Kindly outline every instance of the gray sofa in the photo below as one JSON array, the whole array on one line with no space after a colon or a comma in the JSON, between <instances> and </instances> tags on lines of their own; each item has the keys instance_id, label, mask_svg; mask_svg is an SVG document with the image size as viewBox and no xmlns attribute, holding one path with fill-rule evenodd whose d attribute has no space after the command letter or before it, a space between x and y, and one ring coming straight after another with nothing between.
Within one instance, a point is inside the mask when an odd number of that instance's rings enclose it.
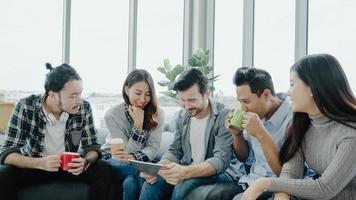
<instances>
[{"instance_id":1,"label":"gray sofa","mask_svg":"<svg viewBox=\"0 0 356 200\"><path fill-rule=\"evenodd\" d=\"M45 200L49 199L54 200L84 200L88 198L89 185L85 183L77 182L51 182L53 183L32 186L24 188L19 191L19 200ZM110 199L114 200L122 199L122 181L120 178L113 175L112 185L110 191ZM156 159L158 160L167 150L169 146L173 139L173 133L166 131L162 135L162 142ZM0 165L0 184L6 184L7 180L8 182L12 178L7 176L9 170L13 170L9 167L4 165ZM103 144L108 131L106 128L98 128L98 139L99 143Z\"/></svg>"}]
</instances>

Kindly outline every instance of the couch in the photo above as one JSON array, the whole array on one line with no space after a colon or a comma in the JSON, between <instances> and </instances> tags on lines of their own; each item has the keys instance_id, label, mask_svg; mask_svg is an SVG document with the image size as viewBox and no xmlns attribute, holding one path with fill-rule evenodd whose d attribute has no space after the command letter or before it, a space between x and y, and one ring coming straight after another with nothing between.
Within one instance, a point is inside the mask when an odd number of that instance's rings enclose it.
<instances>
[{"instance_id":1,"label":"couch","mask_svg":"<svg viewBox=\"0 0 356 200\"><path fill-rule=\"evenodd\" d=\"M39 200L43 199L60 200L84 200L88 198L89 185L85 183L77 182L52 182L52 183L27 187L20 190L19 195L19 200ZM122 199L122 180L118 177L113 177L113 180L110 191L110 199L115 200ZM156 159L158 160L167 150L169 146L173 139L173 135L170 131L165 131L162 135L162 140L161 145ZM6 182L8 178L12 178L6 176L7 170L11 170L11 167L0 165L0 182ZM108 129L104 128L98 128L98 139L99 143L103 144L108 133ZM165 127L169 129L169 126ZM0 198L1 200L1 193Z\"/></svg>"}]
</instances>

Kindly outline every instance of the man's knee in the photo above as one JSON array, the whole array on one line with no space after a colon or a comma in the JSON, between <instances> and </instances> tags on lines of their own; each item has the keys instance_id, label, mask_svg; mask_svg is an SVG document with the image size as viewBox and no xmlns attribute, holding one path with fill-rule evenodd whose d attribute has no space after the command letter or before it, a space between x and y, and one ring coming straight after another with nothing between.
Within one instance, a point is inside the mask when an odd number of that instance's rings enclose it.
<instances>
[{"instance_id":1,"label":"man's knee","mask_svg":"<svg viewBox=\"0 0 356 200\"><path fill-rule=\"evenodd\" d=\"M7 165L0 165L0 183L1 185L6 184L10 184L12 182L16 182L15 178L17 171L18 171L16 167L11 166Z\"/></svg>"},{"instance_id":2,"label":"man's knee","mask_svg":"<svg viewBox=\"0 0 356 200\"><path fill-rule=\"evenodd\" d=\"M18 187L16 186L17 178L18 168L12 166L4 165L0 165L0 191L1 199L9 199L7 200L17 199L17 198L18 190L17 192Z\"/></svg>"},{"instance_id":3,"label":"man's knee","mask_svg":"<svg viewBox=\"0 0 356 200\"><path fill-rule=\"evenodd\" d=\"M128 192L129 191L138 191L139 186L137 182L135 177L133 176L129 176L124 180L123 185L124 191Z\"/></svg>"},{"instance_id":4,"label":"man's knee","mask_svg":"<svg viewBox=\"0 0 356 200\"><path fill-rule=\"evenodd\" d=\"M112 171L113 171L111 166L106 162L102 160L99 160L97 161L91 166L88 167L93 169L90 170L92 170L100 176L99 174L112 175Z\"/></svg>"},{"instance_id":5,"label":"man's knee","mask_svg":"<svg viewBox=\"0 0 356 200\"><path fill-rule=\"evenodd\" d=\"M172 196L172 200L173 199L177 200L185 198L190 192L201 185L199 179L189 179L175 186L174 189Z\"/></svg>"},{"instance_id":6,"label":"man's knee","mask_svg":"<svg viewBox=\"0 0 356 200\"><path fill-rule=\"evenodd\" d=\"M162 197L169 196L171 192L173 186L169 185L164 179L160 178L158 178L156 182L153 184L149 184L148 182L144 182L143 186L142 187L140 196L140 200L146 200L161 199Z\"/></svg>"}]
</instances>

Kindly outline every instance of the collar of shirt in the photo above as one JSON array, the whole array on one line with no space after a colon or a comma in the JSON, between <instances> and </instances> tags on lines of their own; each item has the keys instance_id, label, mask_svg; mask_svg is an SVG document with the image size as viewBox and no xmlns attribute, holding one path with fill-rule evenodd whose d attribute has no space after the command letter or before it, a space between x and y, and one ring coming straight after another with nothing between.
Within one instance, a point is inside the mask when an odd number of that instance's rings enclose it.
<instances>
[{"instance_id":1,"label":"collar of shirt","mask_svg":"<svg viewBox=\"0 0 356 200\"><path fill-rule=\"evenodd\" d=\"M46 121L48 125L52 125L52 126L59 122L60 123L65 124L67 121L69 117L69 114L65 112L62 112L62 113L59 120L57 120L53 114L46 111L46 110L43 105L42 108Z\"/></svg>"},{"instance_id":2,"label":"collar of shirt","mask_svg":"<svg viewBox=\"0 0 356 200\"><path fill-rule=\"evenodd\" d=\"M284 122L285 117L287 116L290 109L289 97L283 94L277 94L277 96L281 101L282 99L282 103L277 110L272 116L269 120L265 121L263 120L264 125L271 124L275 127L281 127L283 122Z\"/></svg>"}]
</instances>

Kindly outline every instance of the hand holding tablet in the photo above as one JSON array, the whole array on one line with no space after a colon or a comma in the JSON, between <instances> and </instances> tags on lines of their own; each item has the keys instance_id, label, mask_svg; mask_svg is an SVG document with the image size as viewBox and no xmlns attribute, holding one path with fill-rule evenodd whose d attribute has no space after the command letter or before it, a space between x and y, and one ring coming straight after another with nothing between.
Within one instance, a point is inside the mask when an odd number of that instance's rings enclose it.
<instances>
[{"instance_id":1,"label":"hand holding tablet","mask_svg":"<svg viewBox=\"0 0 356 200\"><path fill-rule=\"evenodd\" d=\"M134 167L140 171L140 172L144 172L149 175L157 177L161 177L158 175L158 171L163 167L163 164L155 163L145 162L134 160L128 160L130 165Z\"/></svg>"}]
</instances>

